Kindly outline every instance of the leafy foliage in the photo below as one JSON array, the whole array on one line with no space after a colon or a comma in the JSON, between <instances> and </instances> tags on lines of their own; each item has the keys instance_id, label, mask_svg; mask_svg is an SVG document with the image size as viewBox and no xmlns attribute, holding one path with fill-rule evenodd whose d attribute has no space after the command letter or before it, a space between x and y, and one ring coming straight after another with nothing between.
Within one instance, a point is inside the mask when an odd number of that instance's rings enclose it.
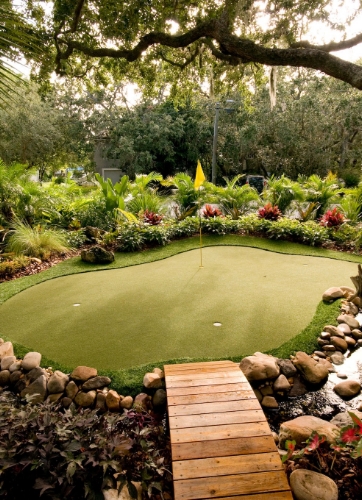
<instances>
[{"instance_id":1,"label":"leafy foliage","mask_svg":"<svg viewBox=\"0 0 362 500\"><path fill-rule=\"evenodd\" d=\"M21 406L6 392L0 404L0 486L3 499L19 500L26 495L32 498L78 500L82 498L94 499L102 497L101 490L124 485L133 493L132 481L140 481L144 490L150 495L154 489L162 490L166 469L170 461L170 451L163 428L157 420L146 412L136 412L132 410L122 415L108 413L101 415L95 410L62 410L58 407L46 404Z\"/></svg>"},{"instance_id":2,"label":"leafy foliage","mask_svg":"<svg viewBox=\"0 0 362 500\"><path fill-rule=\"evenodd\" d=\"M216 207L212 207L211 205L207 204L206 204L203 209L202 212L202 216L205 218L214 218L222 215L222 212Z\"/></svg>"},{"instance_id":3,"label":"leafy foliage","mask_svg":"<svg viewBox=\"0 0 362 500\"><path fill-rule=\"evenodd\" d=\"M332 210L328 210L322 217L320 220L321 225L322 225L326 227L338 227L342 225L345 221L345 216L344 218L343 212L342 214L336 206Z\"/></svg>"}]
</instances>

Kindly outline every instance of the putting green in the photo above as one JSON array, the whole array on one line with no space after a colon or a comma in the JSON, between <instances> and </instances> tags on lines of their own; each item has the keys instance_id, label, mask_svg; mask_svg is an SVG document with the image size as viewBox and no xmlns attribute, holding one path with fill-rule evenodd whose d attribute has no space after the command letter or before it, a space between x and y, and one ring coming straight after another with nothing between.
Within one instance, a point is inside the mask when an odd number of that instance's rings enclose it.
<instances>
[{"instance_id":1,"label":"putting green","mask_svg":"<svg viewBox=\"0 0 362 500\"><path fill-rule=\"evenodd\" d=\"M248 247L214 247L203 248L203 268L199 268L200 254L197 249L159 261L125 268L85 273L53 279L27 289L6 301L0 308L1 333L14 341L39 351L47 357L68 366L88 365L103 369L118 369L166 359L185 357L212 357L235 356L274 348L293 337L309 324L324 291L328 286L349 285L349 277L356 274L356 263L298 255L285 255Z\"/></svg>"}]
</instances>

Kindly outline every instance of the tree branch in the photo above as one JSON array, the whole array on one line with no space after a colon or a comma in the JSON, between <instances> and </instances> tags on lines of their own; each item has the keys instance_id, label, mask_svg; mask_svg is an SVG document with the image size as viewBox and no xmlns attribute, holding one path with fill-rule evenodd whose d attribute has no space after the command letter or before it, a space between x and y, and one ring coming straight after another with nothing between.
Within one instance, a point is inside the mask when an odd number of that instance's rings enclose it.
<instances>
[{"instance_id":1,"label":"tree branch","mask_svg":"<svg viewBox=\"0 0 362 500\"><path fill-rule=\"evenodd\" d=\"M72 22L70 31L71 33L75 33L77 30L78 25L80 20L83 7L85 0L78 0L78 2L75 8Z\"/></svg>"},{"instance_id":2,"label":"tree branch","mask_svg":"<svg viewBox=\"0 0 362 500\"><path fill-rule=\"evenodd\" d=\"M338 42L330 42L329 44L319 45L314 45L306 41L302 41L291 44L289 48L305 48L319 50L327 52L331 52L348 49L357 45L362 42L362 34L360 34L350 39Z\"/></svg>"},{"instance_id":3,"label":"tree branch","mask_svg":"<svg viewBox=\"0 0 362 500\"><path fill-rule=\"evenodd\" d=\"M202 23L182 35L174 35L158 32L152 32L142 37L136 46L131 49L93 48L81 42L58 37L57 42L59 47L65 46L64 53L59 49L57 56L57 65L61 68L60 60L67 60L75 50L91 57L99 57L122 58L130 62L137 60L149 48L156 45L161 45L173 48L184 48L197 41L204 38L217 41L220 46L221 52L214 48L213 54L218 59L225 60L225 55L234 64L238 61L242 64L251 62L273 66L281 66L304 67L322 71L328 75L346 82L358 89L362 90L362 67L343 60L330 54L326 51L313 47L280 49L264 47L250 40L238 37L225 30L225 19L221 16Z\"/></svg>"},{"instance_id":4,"label":"tree branch","mask_svg":"<svg viewBox=\"0 0 362 500\"><path fill-rule=\"evenodd\" d=\"M181 70L185 69L188 65L192 63L200 53L200 48L198 47L197 46L193 54L188 58L186 58L184 63L180 63L173 61L169 59L164 55L162 51L159 52L161 59L166 62L172 65L181 69Z\"/></svg>"}]
</instances>

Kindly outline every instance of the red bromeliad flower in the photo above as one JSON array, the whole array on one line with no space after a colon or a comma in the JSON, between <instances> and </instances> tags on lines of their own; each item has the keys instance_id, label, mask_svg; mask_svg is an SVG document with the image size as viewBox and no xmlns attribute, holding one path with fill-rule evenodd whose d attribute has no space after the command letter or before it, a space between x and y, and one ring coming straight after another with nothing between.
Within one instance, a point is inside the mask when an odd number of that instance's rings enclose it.
<instances>
[{"instance_id":1,"label":"red bromeliad flower","mask_svg":"<svg viewBox=\"0 0 362 500\"><path fill-rule=\"evenodd\" d=\"M351 427L350 427L341 432L341 441L345 443L350 443L356 441L358 441L360 438L361 437L358 432L358 429Z\"/></svg>"}]
</instances>

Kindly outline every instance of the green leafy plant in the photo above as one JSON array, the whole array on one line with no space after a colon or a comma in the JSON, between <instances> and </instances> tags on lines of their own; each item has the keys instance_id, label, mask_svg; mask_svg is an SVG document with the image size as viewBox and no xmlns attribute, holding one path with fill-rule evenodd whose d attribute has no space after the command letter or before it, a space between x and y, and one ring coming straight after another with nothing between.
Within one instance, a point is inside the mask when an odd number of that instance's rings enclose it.
<instances>
[{"instance_id":1,"label":"green leafy plant","mask_svg":"<svg viewBox=\"0 0 362 500\"><path fill-rule=\"evenodd\" d=\"M283 213L285 212L294 200L299 201L303 201L305 196L303 189L299 183L290 180L286 176L282 175L280 178L273 176L268 180L267 189L263 193L263 198L267 201L273 206L278 206L279 210Z\"/></svg>"},{"instance_id":2,"label":"green leafy plant","mask_svg":"<svg viewBox=\"0 0 362 500\"><path fill-rule=\"evenodd\" d=\"M332 210L328 210L322 217L320 220L320 224L325 227L338 227L342 225L345 221L346 220L342 212L336 207L335 206Z\"/></svg>"},{"instance_id":3,"label":"green leafy plant","mask_svg":"<svg viewBox=\"0 0 362 500\"><path fill-rule=\"evenodd\" d=\"M265 219L275 221L279 219L282 215L281 211L279 210L278 206L274 206L270 203L267 203L266 205L258 210L258 217L262 219Z\"/></svg>"},{"instance_id":4,"label":"green leafy plant","mask_svg":"<svg viewBox=\"0 0 362 500\"><path fill-rule=\"evenodd\" d=\"M29 265L30 261L29 257L23 256L8 256L0 255L0 279L3 279L9 276L12 276Z\"/></svg>"},{"instance_id":5,"label":"green leafy plant","mask_svg":"<svg viewBox=\"0 0 362 500\"><path fill-rule=\"evenodd\" d=\"M61 254L68 253L70 249L64 232L61 232L54 229L45 228L41 226L32 227L29 225L19 220L17 220L12 223L12 228L6 247L7 251L12 252L18 255L24 255L36 257L43 259L47 259L54 254Z\"/></svg>"},{"instance_id":6,"label":"green leafy plant","mask_svg":"<svg viewBox=\"0 0 362 500\"><path fill-rule=\"evenodd\" d=\"M142 227L138 224L132 222L123 224L119 229L119 234L116 239L117 243L116 250L122 252L131 252L138 251L144 248L145 244L144 231L143 233Z\"/></svg>"}]
</instances>

